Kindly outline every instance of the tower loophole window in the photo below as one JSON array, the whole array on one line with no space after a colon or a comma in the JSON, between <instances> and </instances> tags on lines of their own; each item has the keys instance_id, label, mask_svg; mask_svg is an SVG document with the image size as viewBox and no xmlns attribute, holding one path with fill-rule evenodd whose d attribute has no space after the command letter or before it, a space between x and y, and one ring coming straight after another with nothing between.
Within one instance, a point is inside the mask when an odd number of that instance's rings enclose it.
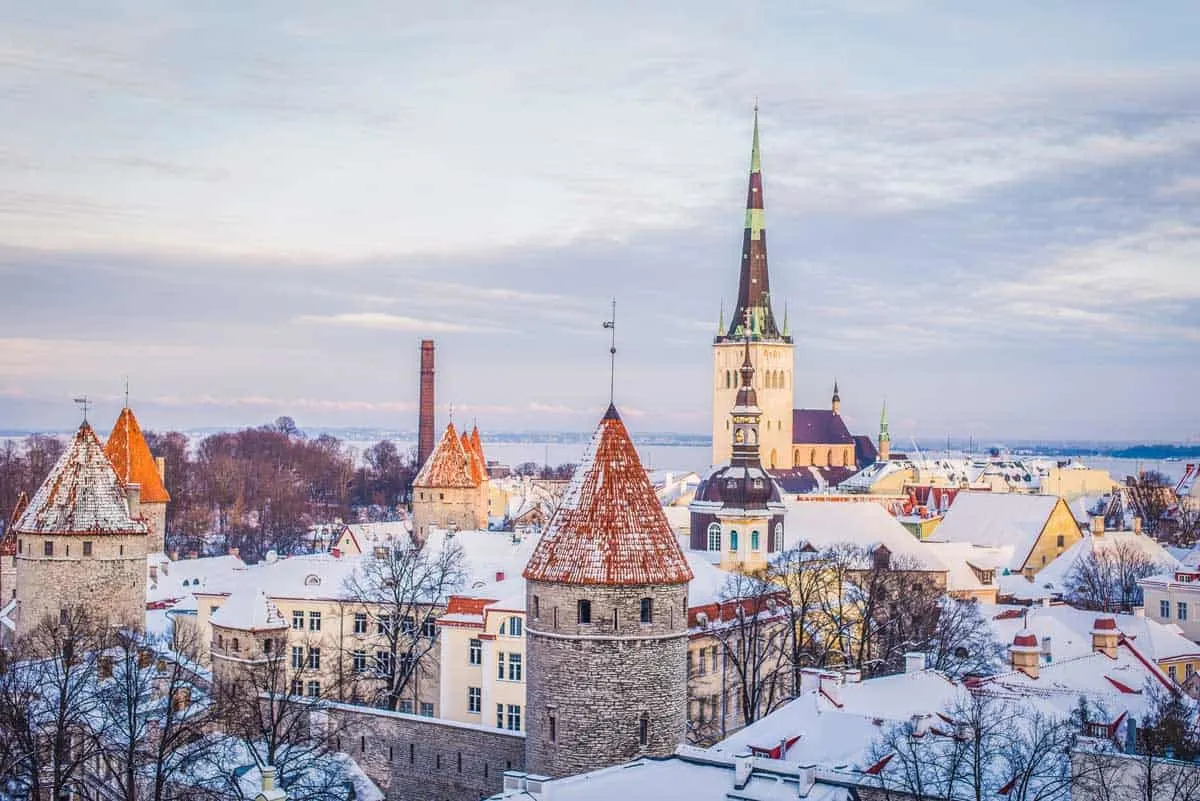
<instances>
[{"instance_id":1,"label":"tower loophole window","mask_svg":"<svg viewBox=\"0 0 1200 801\"><path fill-rule=\"evenodd\" d=\"M640 599L640 622L644 624L648 624L653 622L653 599L648 597Z\"/></svg>"},{"instance_id":2,"label":"tower loophole window","mask_svg":"<svg viewBox=\"0 0 1200 801\"><path fill-rule=\"evenodd\" d=\"M589 600L582 599L578 601L577 608L578 623L583 624L591 624L591 604Z\"/></svg>"}]
</instances>

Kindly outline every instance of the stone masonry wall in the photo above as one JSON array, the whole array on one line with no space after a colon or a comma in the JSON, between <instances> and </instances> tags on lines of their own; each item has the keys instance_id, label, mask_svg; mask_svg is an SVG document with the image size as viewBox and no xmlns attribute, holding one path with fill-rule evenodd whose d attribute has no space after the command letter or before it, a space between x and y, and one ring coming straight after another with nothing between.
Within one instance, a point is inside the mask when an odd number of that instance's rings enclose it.
<instances>
[{"instance_id":1,"label":"stone masonry wall","mask_svg":"<svg viewBox=\"0 0 1200 801\"><path fill-rule=\"evenodd\" d=\"M524 770L525 738L517 732L346 705L333 705L332 712L337 747L354 758L371 779L384 790L389 801L475 801L502 791L504 770Z\"/></svg>"},{"instance_id":2,"label":"stone masonry wall","mask_svg":"<svg viewBox=\"0 0 1200 801\"><path fill-rule=\"evenodd\" d=\"M18 637L28 633L46 615L57 619L62 608L80 605L105 616L109 622L143 627L145 619L147 571L146 570L146 535L99 535L92 537L77 535L39 535L19 535L19 551L16 561ZM53 543L53 556L44 556L44 542ZM91 542L92 554L84 556L85 542Z\"/></svg>"},{"instance_id":3,"label":"stone masonry wall","mask_svg":"<svg viewBox=\"0 0 1200 801\"><path fill-rule=\"evenodd\" d=\"M452 524L461 530L470 530L487 527L487 499L486 488L432 488L418 487L414 489L413 508L413 534L423 540L428 536L429 527L449 528Z\"/></svg>"},{"instance_id":4,"label":"stone masonry wall","mask_svg":"<svg viewBox=\"0 0 1200 801\"><path fill-rule=\"evenodd\" d=\"M644 756L667 756L684 740L686 723L686 585L635 587L571 586L532 581L527 583L527 728L526 761L530 771L557 777L577 774ZM645 596L654 599L653 622L640 623L640 600ZM591 624L579 623L576 603L583 597L591 602ZM642 716L647 722L647 743L639 743Z\"/></svg>"},{"instance_id":5,"label":"stone masonry wall","mask_svg":"<svg viewBox=\"0 0 1200 801\"><path fill-rule=\"evenodd\" d=\"M139 508L140 514L149 526L149 533L147 539L146 549L148 553L165 552L165 527L167 508L167 503L153 503L141 502Z\"/></svg>"}]
</instances>

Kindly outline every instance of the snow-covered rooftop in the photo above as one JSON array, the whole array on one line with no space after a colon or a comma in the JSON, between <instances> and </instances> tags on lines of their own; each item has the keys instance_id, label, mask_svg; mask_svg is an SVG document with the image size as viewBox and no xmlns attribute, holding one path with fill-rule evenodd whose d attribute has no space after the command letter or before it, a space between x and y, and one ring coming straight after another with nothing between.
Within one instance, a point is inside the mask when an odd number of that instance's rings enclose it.
<instances>
[{"instance_id":1,"label":"snow-covered rooftop","mask_svg":"<svg viewBox=\"0 0 1200 801\"><path fill-rule=\"evenodd\" d=\"M247 631L257 631L287 628L287 624L277 607L262 590L242 587L232 593L221 607L212 616L210 621L213 625Z\"/></svg>"},{"instance_id":2,"label":"snow-covered rooftop","mask_svg":"<svg viewBox=\"0 0 1200 801\"><path fill-rule=\"evenodd\" d=\"M946 567L906 529L879 504L868 502L790 501L786 503L785 534L788 548L807 542L818 550L845 544L849 544L869 551L880 545L885 545L894 558L909 561L919 569L943 571Z\"/></svg>"},{"instance_id":3,"label":"snow-covered rooftop","mask_svg":"<svg viewBox=\"0 0 1200 801\"><path fill-rule=\"evenodd\" d=\"M1008 547L1013 549L1008 568L1015 570L1021 568L1060 499L1056 496L1009 493L961 492L957 497L941 523L928 538L934 541L965 542L988 547Z\"/></svg>"}]
</instances>

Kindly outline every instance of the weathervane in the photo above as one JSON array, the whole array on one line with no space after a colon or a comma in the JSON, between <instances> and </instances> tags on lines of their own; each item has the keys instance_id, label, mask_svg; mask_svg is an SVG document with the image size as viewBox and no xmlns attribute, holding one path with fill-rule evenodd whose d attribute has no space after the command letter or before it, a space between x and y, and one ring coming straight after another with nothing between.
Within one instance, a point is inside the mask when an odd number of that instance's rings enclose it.
<instances>
[{"instance_id":1,"label":"weathervane","mask_svg":"<svg viewBox=\"0 0 1200 801\"><path fill-rule=\"evenodd\" d=\"M74 398L72 401L82 409L83 417L83 422L87 423L87 414L88 410L91 405L90 399L85 395Z\"/></svg>"},{"instance_id":2,"label":"weathervane","mask_svg":"<svg viewBox=\"0 0 1200 801\"><path fill-rule=\"evenodd\" d=\"M128 376L125 376L124 383L124 398L125 402L124 404L125 408L129 408L129 381Z\"/></svg>"},{"instance_id":3,"label":"weathervane","mask_svg":"<svg viewBox=\"0 0 1200 801\"><path fill-rule=\"evenodd\" d=\"M614 297L612 301L611 319L603 322L603 328L611 330L610 345L610 404L614 403L615 395L615 356L616 352L615 341L615 318L616 302Z\"/></svg>"}]
</instances>

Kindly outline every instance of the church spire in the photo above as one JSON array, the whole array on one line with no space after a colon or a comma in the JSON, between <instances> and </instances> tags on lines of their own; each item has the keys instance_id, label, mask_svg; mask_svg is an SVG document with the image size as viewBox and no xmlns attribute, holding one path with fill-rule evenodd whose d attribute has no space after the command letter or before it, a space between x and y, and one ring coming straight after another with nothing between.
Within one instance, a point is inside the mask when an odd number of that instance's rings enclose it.
<instances>
[{"instance_id":1,"label":"church spire","mask_svg":"<svg viewBox=\"0 0 1200 801\"><path fill-rule=\"evenodd\" d=\"M886 397L882 407L878 440L878 459L881 461L888 461L890 457L890 436L887 412Z\"/></svg>"},{"instance_id":2,"label":"church spire","mask_svg":"<svg viewBox=\"0 0 1200 801\"><path fill-rule=\"evenodd\" d=\"M745 218L745 225L737 305L727 337L743 336L743 331L763 339L779 339L781 335L771 310L765 231L765 214L758 123L758 108L755 104L751 160ZM750 323L745 323L748 315Z\"/></svg>"}]
</instances>

